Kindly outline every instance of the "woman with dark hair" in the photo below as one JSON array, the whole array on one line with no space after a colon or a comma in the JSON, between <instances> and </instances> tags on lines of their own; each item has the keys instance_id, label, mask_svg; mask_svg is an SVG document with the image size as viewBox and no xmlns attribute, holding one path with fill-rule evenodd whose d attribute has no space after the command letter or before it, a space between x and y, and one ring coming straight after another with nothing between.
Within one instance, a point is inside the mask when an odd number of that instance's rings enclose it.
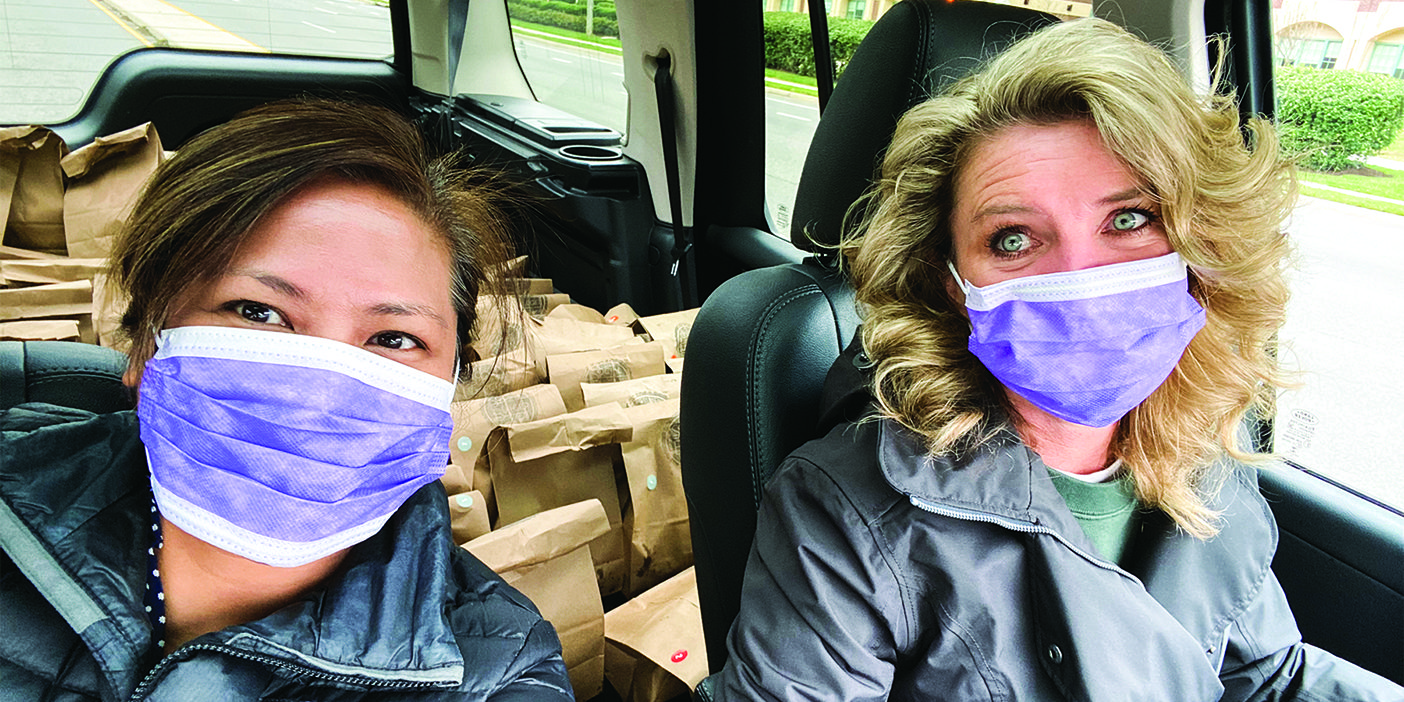
<instances>
[{"instance_id":1,"label":"woman with dark hair","mask_svg":"<svg viewBox=\"0 0 1404 702\"><path fill-rule=\"evenodd\" d=\"M479 293L509 249L491 194L451 160L431 160L416 129L392 110L304 99L259 107L192 139L152 177L113 253L111 279L129 301L122 323L131 358L126 381L138 390L137 411L97 415L46 405L21 406L0 415L0 482L5 560L0 562L0 689L7 699L570 699L557 635L529 602L452 541L441 486L452 425L448 410Z\"/></svg>"},{"instance_id":2,"label":"woman with dark hair","mask_svg":"<svg viewBox=\"0 0 1404 702\"><path fill-rule=\"evenodd\" d=\"M1163 53L1108 22L1087 18L1046 27L1013 45L981 70L907 113L897 127L859 235L842 243L863 317L859 351L840 358L829 378L850 418L788 457L766 487L726 667L716 681L716 699L1131 700L1401 699L1399 687L1302 642L1271 567L1277 529L1257 486L1243 420L1285 384L1269 346L1285 315L1288 243L1280 228L1294 197L1293 167L1280 155L1271 124L1250 120L1247 146L1230 96L1196 97Z\"/></svg>"}]
</instances>

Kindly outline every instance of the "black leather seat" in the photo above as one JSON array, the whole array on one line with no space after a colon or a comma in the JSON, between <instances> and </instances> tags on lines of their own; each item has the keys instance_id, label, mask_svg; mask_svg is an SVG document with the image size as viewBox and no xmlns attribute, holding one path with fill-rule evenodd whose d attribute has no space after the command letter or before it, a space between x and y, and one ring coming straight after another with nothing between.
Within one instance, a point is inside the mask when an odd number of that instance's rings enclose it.
<instances>
[{"instance_id":1,"label":"black leather seat","mask_svg":"<svg viewBox=\"0 0 1404 702\"><path fill-rule=\"evenodd\" d=\"M756 513L763 486L781 460L816 434L822 388L829 367L852 338L859 322L852 291L827 247L839 242L848 208L870 184L897 121L905 111L1031 29L1057 20L1051 16L1022 8L971 2L924 1L899 3L874 25L847 67L822 116L807 155L794 208L793 244L815 255L800 263L754 270L732 278L712 293L700 310L690 333L681 404L682 473L689 506L696 572L709 664L713 672L720 670L727 656L725 637L738 608L743 573L756 527Z\"/></svg>"},{"instance_id":2,"label":"black leather seat","mask_svg":"<svg viewBox=\"0 0 1404 702\"><path fill-rule=\"evenodd\" d=\"M134 406L134 395L120 382L127 365L127 356L113 349L75 342L59 341L0 341L0 411L25 402L42 402L101 413L130 409Z\"/></svg>"}]
</instances>

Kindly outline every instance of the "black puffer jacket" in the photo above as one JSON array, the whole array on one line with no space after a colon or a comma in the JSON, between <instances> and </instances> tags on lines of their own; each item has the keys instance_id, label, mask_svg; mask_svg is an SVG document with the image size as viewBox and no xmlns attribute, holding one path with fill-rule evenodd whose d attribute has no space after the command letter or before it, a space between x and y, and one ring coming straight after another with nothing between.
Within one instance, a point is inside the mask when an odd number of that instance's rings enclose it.
<instances>
[{"instance_id":1,"label":"black puffer jacket","mask_svg":"<svg viewBox=\"0 0 1404 702\"><path fill-rule=\"evenodd\" d=\"M572 699L556 633L526 599L451 541L442 488L433 483L414 494L377 535L353 548L338 572L318 592L264 619L199 637L155 665L148 657L151 631L142 606L149 522L149 478L133 412L96 415L44 405L29 405L0 413L0 664L0 700L363 700L509 700Z\"/></svg>"},{"instance_id":2,"label":"black puffer jacket","mask_svg":"<svg viewBox=\"0 0 1404 702\"><path fill-rule=\"evenodd\" d=\"M889 421L843 422L787 459L767 485L743 588L741 610L730 632L728 666L710 681L714 700L1111 700L1184 702L1218 700L1401 700L1404 692L1390 682L1302 643L1286 600L1269 567L1276 545L1277 529L1250 467L1226 461L1216 467L1223 486L1211 506L1223 513L1222 532L1205 542L1189 537L1159 513L1145 515L1125 569L1099 556L1052 483L1045 464L1010 432L961 460L930 457L916 436ZM866 407L866 392L856 387L846 399Z\"/></svg>"}]
</instances>

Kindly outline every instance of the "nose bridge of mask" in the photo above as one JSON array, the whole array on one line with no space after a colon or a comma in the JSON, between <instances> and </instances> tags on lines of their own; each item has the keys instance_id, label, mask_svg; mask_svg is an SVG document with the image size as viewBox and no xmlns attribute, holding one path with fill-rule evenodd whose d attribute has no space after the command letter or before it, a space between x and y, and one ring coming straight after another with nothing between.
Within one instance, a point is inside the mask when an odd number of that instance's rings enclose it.
<instances>
[{"instance_id":1,"label":"nose bridge of mask","mask_svg":"<svg viewBox=\"0 0 1404 702\"><path fill-rule=\"evenodd\" d=\"M1177 252L1162 256L1078 270L1065 271L1014 278L982 287L978 287L962 281L968 308L975 311L988 311L1012 301L1033 302L1068 302L1145 289L1187 279L1187 266Z\"/></svg>"},{"instance_id":2,"label":"nose bridge of mask","mask_svg":"<svg viewBox=\"0 0 1404 702\"><path fill-rule=\"evenodd\" d=\"M261 330L226 327L190 326L163 330L157 336L157 351L153 360L181 357L209 358L242 361L252 361L303 368L326 370L349 376L373 387L436 409L447 409L453 397L455 383L339 341L313 336Z\"/></svg>"}]
</instances>

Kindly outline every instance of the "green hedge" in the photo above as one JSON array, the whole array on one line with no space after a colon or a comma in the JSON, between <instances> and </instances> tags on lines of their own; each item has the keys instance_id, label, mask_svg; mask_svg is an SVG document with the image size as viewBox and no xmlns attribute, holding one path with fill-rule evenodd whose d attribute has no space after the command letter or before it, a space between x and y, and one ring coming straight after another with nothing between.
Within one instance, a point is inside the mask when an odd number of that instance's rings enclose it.
<instances>
[{"instance_id":1,"label":"green hedge","mask_svg":"<svg viewBox=\"0 0 1404 702\"><path fill-rule=\"evenodd\" d=\"M1329 70L1292 66L1277 68L1275 83L1278 102L1276 113L1284 148L1288 153L1301 156L1301 165L1312 170L1339 171L1354 167L1357 161L1378 153L1391 144L1404 125L1404 82L1386 75L1347 70Z\"/></svg>"},{"instance_id":2,"label":"green hedge","mask_svg":"<svg viewBox=\"0 0 1404 702\"><path fill-rule=\"evenodd\" d=\"M809 18L806 13L786 12L765 12L764 16L765 67L815 77L814 55ZM843 67L850 61L854 52L872 25L872 21L830 17L827 20L830 37L831 56L836 66L836 75L841 75Z\"/></svg>"},{"instance_id":3,"label":"green hedge","mask_svg":"<svg viewBox=\"0 0 1404 702\"><path fill-rule=\"evenodd\" d=\"M510 19L566 29L583 33L586 29L586 15L587 5L584 0L578 3L560 0L507 0ZM594 4L593 21L593 33L598 36L618 36L618 26L614 2L599 1Z\"/></svg>"}]
</instances>

